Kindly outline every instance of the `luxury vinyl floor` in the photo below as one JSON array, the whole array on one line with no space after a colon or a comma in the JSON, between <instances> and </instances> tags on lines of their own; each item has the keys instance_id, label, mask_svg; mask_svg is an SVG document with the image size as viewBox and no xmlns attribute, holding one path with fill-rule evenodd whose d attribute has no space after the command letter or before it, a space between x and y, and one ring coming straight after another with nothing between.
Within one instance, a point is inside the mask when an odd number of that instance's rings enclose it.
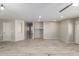
<instances>
[{"instance_id":1,"label":"luxury vinyl floor","mask_svg":"<svg viewBox=\"0 0 79 59\"><path fill-rule=\"evenodd\" d=\"M58 40L45 40L39 39L41 40L38 39L34 39L36 40L26 40L15 42L0 42L0 55L3 56L79 56L79 45L73 44L67 44L62 42Z\"/></svg>"}]
</instances>

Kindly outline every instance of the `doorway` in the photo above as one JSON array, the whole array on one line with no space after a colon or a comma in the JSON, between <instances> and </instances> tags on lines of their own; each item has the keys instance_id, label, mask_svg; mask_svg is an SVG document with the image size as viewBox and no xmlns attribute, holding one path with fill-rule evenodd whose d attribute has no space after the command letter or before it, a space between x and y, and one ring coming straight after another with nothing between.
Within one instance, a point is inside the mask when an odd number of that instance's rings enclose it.
<instances>
[{"instance_id":1,"label":"doorway","mask_svg":"<svg viewBox=\"0 0 79 59\"><path fill-rule=\"evenodd\" d=\"M32 33L32 29L33 23L31 22L27 22L25 25L27 30L26 31L26 38L28 39L32 39L32 35L33 37Z\"/></svg>"}]
</instances>

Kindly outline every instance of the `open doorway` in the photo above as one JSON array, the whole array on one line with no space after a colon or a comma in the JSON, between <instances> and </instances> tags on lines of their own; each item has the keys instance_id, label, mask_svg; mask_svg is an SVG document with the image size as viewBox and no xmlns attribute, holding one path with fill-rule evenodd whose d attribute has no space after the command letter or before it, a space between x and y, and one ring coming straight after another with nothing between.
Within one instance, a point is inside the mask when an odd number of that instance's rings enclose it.
<instances>
[{"instance_id":1,"label":"open doorway","mask_svg":"<svg viewBox=\"0 0 79 59\"><path fill-rule=\"evenodd\" d=\"M25 25L26 29L25 33L26 35L24 36L28 39L32 39L32 29L33 23L31 22L27 22Z\"/></svg>"}]
</instances>

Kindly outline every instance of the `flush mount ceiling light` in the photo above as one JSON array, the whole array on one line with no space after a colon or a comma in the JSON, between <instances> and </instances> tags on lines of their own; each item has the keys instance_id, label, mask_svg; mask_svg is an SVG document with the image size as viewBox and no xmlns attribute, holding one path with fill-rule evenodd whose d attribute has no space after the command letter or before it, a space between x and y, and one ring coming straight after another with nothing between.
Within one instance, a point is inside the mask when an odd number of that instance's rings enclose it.
<instances>
[{"instance_id":1,"label":"flush mount ceiling light","mask_svg":"<svg viewBox=\"0 0 79 59\"><path fill-rule=\"evenodd\" d=\"M3 4L1 4L0 9L3 11L5 8Z\"/></svg>"}]
</instances>

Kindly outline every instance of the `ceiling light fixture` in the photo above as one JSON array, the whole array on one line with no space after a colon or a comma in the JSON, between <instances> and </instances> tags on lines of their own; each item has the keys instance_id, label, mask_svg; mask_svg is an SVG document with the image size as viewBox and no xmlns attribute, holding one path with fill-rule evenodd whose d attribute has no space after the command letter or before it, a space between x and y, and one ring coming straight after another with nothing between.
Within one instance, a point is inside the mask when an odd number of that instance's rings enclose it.
<instances>
[{"instance_id":1,"label":"ceiling light fixture","mask_svg":"<svg viewBox=\"0 0 79 59\"><path fill-rule=\"evenodd\" d=\"M3 11L5 8L3 4L1 4L0 9Z\"/></svg>"}]
</instances>

